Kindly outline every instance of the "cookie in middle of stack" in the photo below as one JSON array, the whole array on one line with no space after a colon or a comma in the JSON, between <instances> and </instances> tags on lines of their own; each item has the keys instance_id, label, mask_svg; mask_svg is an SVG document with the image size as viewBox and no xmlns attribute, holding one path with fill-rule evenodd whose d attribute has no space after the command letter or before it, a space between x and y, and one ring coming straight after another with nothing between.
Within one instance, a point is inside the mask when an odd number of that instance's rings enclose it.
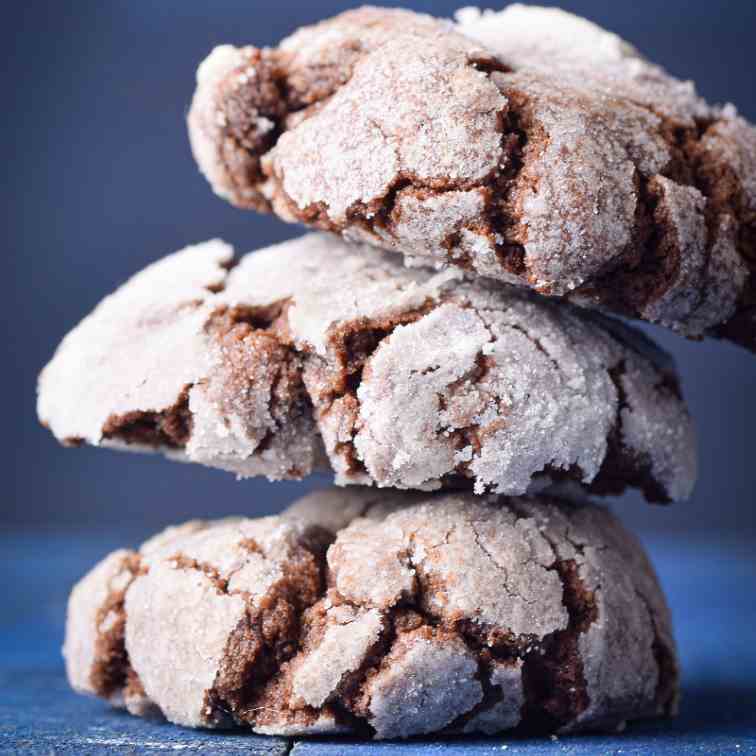
<instances>
[{"instance_id":1,"label":"cookie in middle of stack","mask_svg":"<svg viewBox=\"0 0 756 756\"><path fill-rule=\"evenodd\" d=\"M695 481L695 437L669 358L636 331L594 313L493 283L467 280L461 273L406 269L395 257L371 248L352 247L331 236L313 234L248 255L232 268L232 249L218 241L189 248L147 268L102 303L64 341L40 378L39 416L62 442L161 449L174 456L230 470L241 476L301 477L330 463L339 482L420 489L470 485L476 490L517 496L555 482L576 481L596 493L619 493L627 486L640 487L651 501L686 499Z\"/></svg>"}]
</instances>

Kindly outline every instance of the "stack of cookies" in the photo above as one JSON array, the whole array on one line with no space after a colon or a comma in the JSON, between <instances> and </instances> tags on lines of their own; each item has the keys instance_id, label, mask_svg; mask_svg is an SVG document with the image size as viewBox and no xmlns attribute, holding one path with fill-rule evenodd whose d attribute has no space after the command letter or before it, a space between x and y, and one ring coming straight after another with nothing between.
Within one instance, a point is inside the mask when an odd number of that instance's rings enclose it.
<instances>
[{"instance_id":1,"label":"stack of cookies","mask_svg":"<svg viewBox=\"0 0 756 756\"><path fill-rule=\"evenodd\" d=\"M614 35L558 10L514 5L501 12L459 11L454 22L394 9L362 8L296 32L274 49L219 47L200 65L188 125L194 156L216 193L234 203L312 227L318 231L237 259L219 239L192 246L151 265L106 299L66 337L39 379L39 417L61 442L162 452L247 477L291 479L330 469L338 486L303 498L278 516L188 522L105 558L72 590L64 651L70 684L132 711L195 727L242 727L274 735L352 733L384 739L432 733L559 732L618 729L630 720L674 714L678 695L678 673L670 617L655 575L639 543L606 509L586 499L638 487L650 502L688 498L696 475L695 435L671 360L643 335L605 313L656 322L692 339L719 335L756 351L756 131L729 106L713 107Z\"/></svg>"}]
</instances>

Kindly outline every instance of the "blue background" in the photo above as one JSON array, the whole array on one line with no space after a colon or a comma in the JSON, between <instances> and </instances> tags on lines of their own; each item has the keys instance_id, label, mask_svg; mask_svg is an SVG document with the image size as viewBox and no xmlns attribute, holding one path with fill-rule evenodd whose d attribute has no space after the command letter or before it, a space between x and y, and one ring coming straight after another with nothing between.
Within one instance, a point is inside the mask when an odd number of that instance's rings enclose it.
<instances>
[{"instance_id":1,"label":"blue background","mask_svg":"<svg viewBox=\"0 0 756 756\"><path fill-rule=\"evenodd\" d=\"M274 511L311 486L328 484L326 478L299 483L235 482L231 475L152 457L60 448L35 421L35 376L63 335L107 293L144 265L186 244L220 235L245 251L293 236L298 230L269 218L237 211L213 196L191 160L183 120L191 96L195 66L218 42L272 44L299 25L353 7L354 3L234 0L75 0L3 3L0 33L4 61L0 71L3 111L0 134L4 338L0 339L4 431L0 437L7 487L0 506L0 572L5 586L0 611L0 752L68 750L72 753L163 750L172 743L211 752L249 751L252 739L213 739L112 714L103 705L70 695L63 680L59 655L65 599L71 583L113 546L132 544L167 523L198 516ZM665 750L756 753L756 607L754 541L756 534L756 455L750 433L756 424L756 357L724 343L692 344L650 327L649 331L676 357L700 435L701 479L692 501L666 508L649 507L633 495L618 503L617 511L648 543L671 599L686 675L683 715L672 727L635 728L622 739L520 744L526 751L660 753ZM756 120L753 41L756 31L756 2L573 1L562 5L616 31L681 78L693 78L707 99L735 102L746 117ZM404 6L448 16L456 2L405 2ZM496 740L476 745L480 753L500 752ZM272 753L286 753L285 743L257 743ZM316 753L317 746L301 746L295 753ZM338 743L320 752L343 753Z\"/></svg>"}]
</instances>

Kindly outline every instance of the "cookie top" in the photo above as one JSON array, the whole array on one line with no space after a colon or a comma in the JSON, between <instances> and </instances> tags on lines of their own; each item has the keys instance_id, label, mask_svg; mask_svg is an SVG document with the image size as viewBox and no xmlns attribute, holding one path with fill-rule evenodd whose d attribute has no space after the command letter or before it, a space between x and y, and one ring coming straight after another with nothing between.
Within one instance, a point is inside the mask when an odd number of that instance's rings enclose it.
<instances>
[{"instance_id":1,"label":"cookie top","mask_svg":"<svg viewBox=\"0 0 756 756\"><path fill-rule=\"evenodd\" d=\"M464 9L454 23L402 10L365 7L298 31L274 49L219 47L200 65L188 126L195 157L217 193L240 206L275 212L288 221L301 222L402 253L409 263L452 267L667 326L689 337L718 333L756 350L756 156L756 131L730 106L713 108L699 97L691 83L676 80L616 36L560 10L514 5L498 13Z\"/></svg>"},{"instance_id":2,"label":"cookie top","mask_svg":"<svg viewBox=\"0 0 756 756\"><path fill-rule=\"evenodd\" d=\"M677 697L677 668L669 614L656 579L639 543L603 507L542 497L514 499L458 493L415 494L359 488L317 492L279 516L187 524L158 535L136 552L122 550L107 557L75 587L70 598L64 651L69 679L76 690L101 695L139 714L158 711L177 724L198 727L242 725L267 734L314 734L351 731L384 739L436 732L560 732L617 728L627 720L673 713Z\"/></svg>"},{"instance_id":3,"label":"cookie top","mask_svg":"<svg viewBox=\"0 0 756 756\"><path fill-rule=\"evenodd\" d=\"M184 250L146 269L105 300L67 336L39 378L39 418L63 442L159 448L174 456L230 470L241 476L300 477L330 461L339 482L422 489L473 484L475 491L520 494L556 481L575 480L598 493L618 493L627 485L639 486L652 500L682 499L690 494L696 470L694 433L669 358L638 333L606 318L517 289L471 281L455 271L434 272L403 267L395 255L345 244L333 236L313 234L247 255L230 272L231 249L218 240Z\"/></svg>"}]
</instances>

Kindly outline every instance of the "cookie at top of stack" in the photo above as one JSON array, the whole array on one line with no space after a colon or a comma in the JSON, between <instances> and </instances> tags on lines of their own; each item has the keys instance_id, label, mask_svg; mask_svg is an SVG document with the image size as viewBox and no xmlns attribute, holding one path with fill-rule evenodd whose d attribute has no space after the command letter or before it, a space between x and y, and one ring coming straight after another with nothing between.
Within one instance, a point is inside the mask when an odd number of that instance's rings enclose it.
<instances>
[{"instance_id":1,"label":"cookie at top of stack","mask_svg":"<svg viewBox=\"0 0 756 756\"><path fill-rule=\"evenodd\" d=\"M69 602L64 652L69 680L78 691L100 695L138 715L160 714L181 725L199 727L245 726L262 733L288 735L352 732L384 739L430 733L561 732L620 728L627 720L668 715L677 709L678 674L669 614L657 580L640 545L604 508L541 497L513 499L457 493L417 494L364 489L322 491L300 501L280 516L190 523L162 532L136 551L120 550L109 555L75 586Z\"/></svg>"},{"instance_id":2,"label":"cookie at top of stack","mask_svg":"<svg viewBox=\"0 0 756 756\"><path fill-rule=\"evenodd\" d=\"M669 358L639 333L600 315L493 282L471 281L458 271L439 272L405 268L398 257L369 247L346 245L334 236L313 234L247 255L233 268L231 248L218 240L184 250L148 267L103 302L66 337L40 378L38 416L62 442L161 449L170 455L230 470L241 476L301 477L330 462L339 482L420 489L473 486L475 491L517 495L571 480L596 493L620 493L627 485L640 487L650 500L682 499L690 495L696 472L694 432Z\"/></svg>"},{"instance_id":3,"label":"cookie at top of stack","mask_svg":"<svg viewBox=\"0 0 756 756\"><path fill-rule=\"evenodd\" d=\"M413 263L450 265L492 278L665 325L687 336L719 335L756 351L756 130L730 106L712 107L697 95L692 83L676 80L616 36L559 10L515 5L499 13L463 10L455 23L401 10L365 7L299 30L274 49L218 47L199 68L197 88L188 120L194 155L216 192L237 205L275 212L285 220L301 222L403 253Z\"/></svg>"}]
</instances>

